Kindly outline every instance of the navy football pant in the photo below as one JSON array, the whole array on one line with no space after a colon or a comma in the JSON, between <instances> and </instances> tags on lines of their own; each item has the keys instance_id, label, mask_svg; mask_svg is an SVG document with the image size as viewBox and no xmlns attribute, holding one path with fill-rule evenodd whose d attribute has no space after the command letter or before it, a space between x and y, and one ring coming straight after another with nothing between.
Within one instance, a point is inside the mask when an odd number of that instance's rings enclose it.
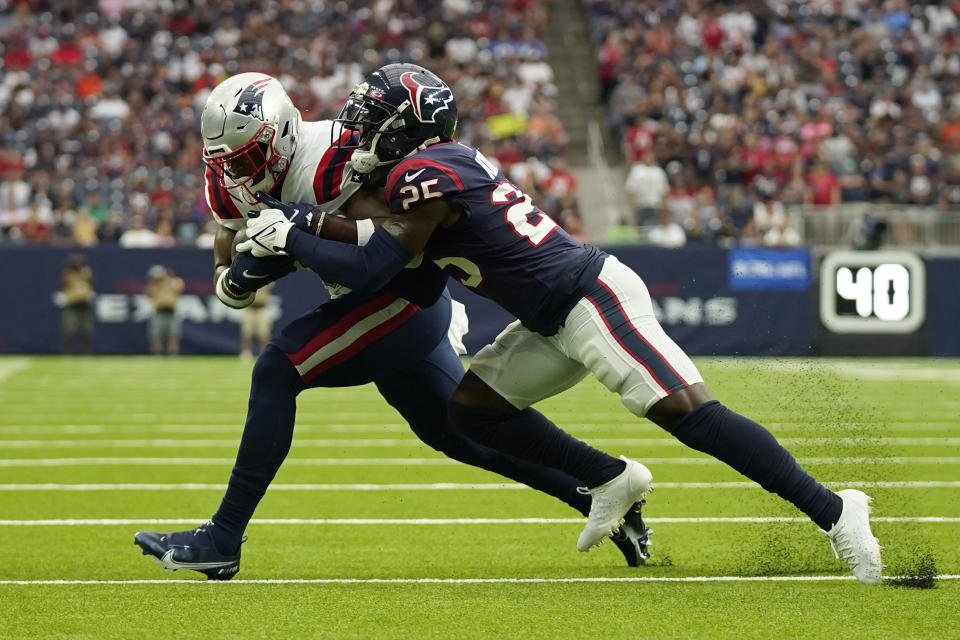
<instances>
[{"instance_id":1,"label":"navy football pant","mask_svg":"<svg viewBox=\"0 0 960 640\"><path fill-rule=\"evenodd\" d=\"M589 510L589 497L577 493L578 481L571 476L544 466L524 462L474 442L450 426L447 415L447 403L465 371L445 335L451 318L448 293L434 306L422 310L389 294L348 299L343 297L328 303L294 321L259 356L253 370L247 418L237 457L224 498L214 517L214 537L221 552L231 553L239 546L244 530L292 445L297 395L306 388L361 385L373 381L386 400L396 408L423 442L454 459L498 473L559 498L585 515Z\"/></svg>"},{"instance_id":2,"label":"navy football pant","mask_svg":"<svg viewBox=\"0 0 960 640\"><path fill-rule=\"evenodd\" d=\"M505 454L475 441L450 425L448 414L448 402L464 373L461 361L445 338L428 357L397 373L378 378L376 384L382 395L404 418L418 437L429 446L453 459L494 472L556 497L585 515L589 512L590 498L577 492L577 487L583 485L576 478L553 468L531 463Z\"/></svg>"}]
</instances>

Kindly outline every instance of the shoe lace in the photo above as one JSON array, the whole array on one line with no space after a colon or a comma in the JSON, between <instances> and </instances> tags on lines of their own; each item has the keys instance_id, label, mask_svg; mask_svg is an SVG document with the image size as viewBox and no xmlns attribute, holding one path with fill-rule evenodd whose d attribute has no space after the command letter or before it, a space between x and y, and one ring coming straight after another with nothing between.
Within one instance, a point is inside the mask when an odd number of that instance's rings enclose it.
<instances>
[{"instance_id":1,"label":"shoe lace","mask_svg":"<svg viewBox=\"0 0 960 640\"><path fill-rule=\"evenodd\" d=\"M828 532L821 529L820 531L827 536L836 559L843 558L852 569L859 565L859 559L848 536L841 531L835 536L831 536Z\"/></svg>"}]
</instances>

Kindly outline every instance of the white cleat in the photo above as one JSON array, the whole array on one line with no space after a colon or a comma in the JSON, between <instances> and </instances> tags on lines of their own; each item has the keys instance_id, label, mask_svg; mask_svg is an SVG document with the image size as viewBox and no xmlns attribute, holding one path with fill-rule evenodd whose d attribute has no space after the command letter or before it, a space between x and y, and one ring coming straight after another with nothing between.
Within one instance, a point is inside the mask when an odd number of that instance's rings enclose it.
<instances>
[{"instance_id":1,"label":"white cleat","mask_svg":"<svg viewBox=\"0 0 960 640\"><path fill-rule=\"evenodd\" d=\"M843 509L838 521L829 532L820 530L829 537L835 556L844 560L860 583L871 585L881 584L882 579L881 547L878 540L873 536L870 526L869 519L871 508L869 504L873 499L861 491L853 489L847 489L836 492L843 502Z\"/></svg>"},{"instance_id":2,"label":"white cleat","mask_svg":"<svg viewBox=\"0 0 960 640\"><path fill-rule=\"evenodd\" d=\"M651 487L652 475L648 468L636 461L620 456L627 466L621 474L604 484L589 490L580 488L581 493L586 493L592 496L592 502L586 525L578 539L577 545L578 551L585 552L601 543L605 537L609 536L619 528L625 516L635 503L643 500L647 492L652 491Z\"/></svg>"}]
</instances>

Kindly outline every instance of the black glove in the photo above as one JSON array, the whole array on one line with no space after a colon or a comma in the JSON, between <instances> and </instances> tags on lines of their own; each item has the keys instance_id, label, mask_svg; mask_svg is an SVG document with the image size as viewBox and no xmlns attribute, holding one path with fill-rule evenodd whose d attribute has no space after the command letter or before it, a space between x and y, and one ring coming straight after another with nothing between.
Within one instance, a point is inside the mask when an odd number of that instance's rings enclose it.
<instances>
[{"instance_id":1,"label":"black glove","mask_svg":"<svg viewBox=\"0 0 960 640\"><path fill-rule=\"evenodd\" d=\"M238 295L244 292L254 291L296 270L295 262L292 257L283 255L271 256L258 258L253 256L248 252L241 252L236 255L229 269L228 276L224 286L231 293Z\"/></svg>"},{"instance_id":2,"label":"black glove","mask_svg":"<svg viewBox=\"0 0 960 640\"><path fill-rule=\"evenodd\" d=\"M283 214L296 228L314 235L325 214L319 205L307 203L285 203L265 192L259 191L256 194L257 199L269 208L280 210Z\"/></svg>"}]
</instances>

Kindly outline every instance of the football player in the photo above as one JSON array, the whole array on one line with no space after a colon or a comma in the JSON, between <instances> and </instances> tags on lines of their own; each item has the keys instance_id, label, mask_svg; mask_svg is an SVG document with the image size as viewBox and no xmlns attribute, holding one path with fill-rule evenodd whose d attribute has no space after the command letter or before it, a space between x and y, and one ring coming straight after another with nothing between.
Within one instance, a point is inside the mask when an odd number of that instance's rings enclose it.
<instances>
[{"instance_id":1,"label":"football player","mask_svg":"<svg viewBox=\"0 0 960 640\"><path fill-rule=\"evenodd\" d=\"M374 232L365 247L352 247L306 234L279 209L266 211L247 222L248 248L256 255L289 254L322 276L361 291L387 283L413 257L422 253L465 285L498 303L518 319L476 355L448 405L452 421L477 441L521 459L555 468L582 480L593 499L587 523L577 542L578 550L587 551L613 532L630 507L649 489L650 474L638 461L615 459L569 436L530 406L564 390L592 373L636 415L650 419L688 446L711 455L797 506L819 526L862 584L881 582L880 547L869 526L869 496L857 490L831 491L806 473L766 429L713 399L692 361L664 332L654 317L650 296L641 278L611 255L573 240L476 149L453 141L458 109L451 89L431 71L412 64L390 64L375 71L350 93L333 134L336 149L355 148L350 165L361 174L391 165L385 192L393 216Z\"/></svg>"},{"instance_id":2,"label":"football player","mask_svg":"<svg viewBox=\"0 0 960 640\"><path fill-rule=\"evenodd\" d=\"M560 498L586 516L591 498L578 493L579 481L565 473L513 459L469 438L449 425L446 406L464 371L453 344L462 351L461 335L466 332L466 317L458 303L451 304L444 273L429 260L412 269L403 269L377 286L353 293L327 279L333 298L288 325L260 354L253 369L248 414L236 460L223 501L210 521L192 530L169 533L137 531L134 542L169 569L187 568L203 572L211 579L230 579L238 571L243 531L290 448L294 427L297 395L306 388L350 386L374 382L382 396L400 412L421 441L455 459L501 474ZM256 196L278 205L267 193L288 200L322 203L322 213L303 209L299 223L324 237L362 245L374 234L374 224L366 216L389 214L383 199L366 196L349 161L354 151L347 145L331 145L332 121L304 122L277 79L260 73L243 73L227 79L211 92L201 116L207 201L219 225L214 250L216 293L223 303L238 309L250 304L260 287L296 269L292 259L280 256L258 258L231 250L248 214L265 207ZM631 566L646 561L648 534L638 503L632 511L618 545ZM355 220L325 214L342 209L365 219Z\"/></svg>"}]
</instances>

